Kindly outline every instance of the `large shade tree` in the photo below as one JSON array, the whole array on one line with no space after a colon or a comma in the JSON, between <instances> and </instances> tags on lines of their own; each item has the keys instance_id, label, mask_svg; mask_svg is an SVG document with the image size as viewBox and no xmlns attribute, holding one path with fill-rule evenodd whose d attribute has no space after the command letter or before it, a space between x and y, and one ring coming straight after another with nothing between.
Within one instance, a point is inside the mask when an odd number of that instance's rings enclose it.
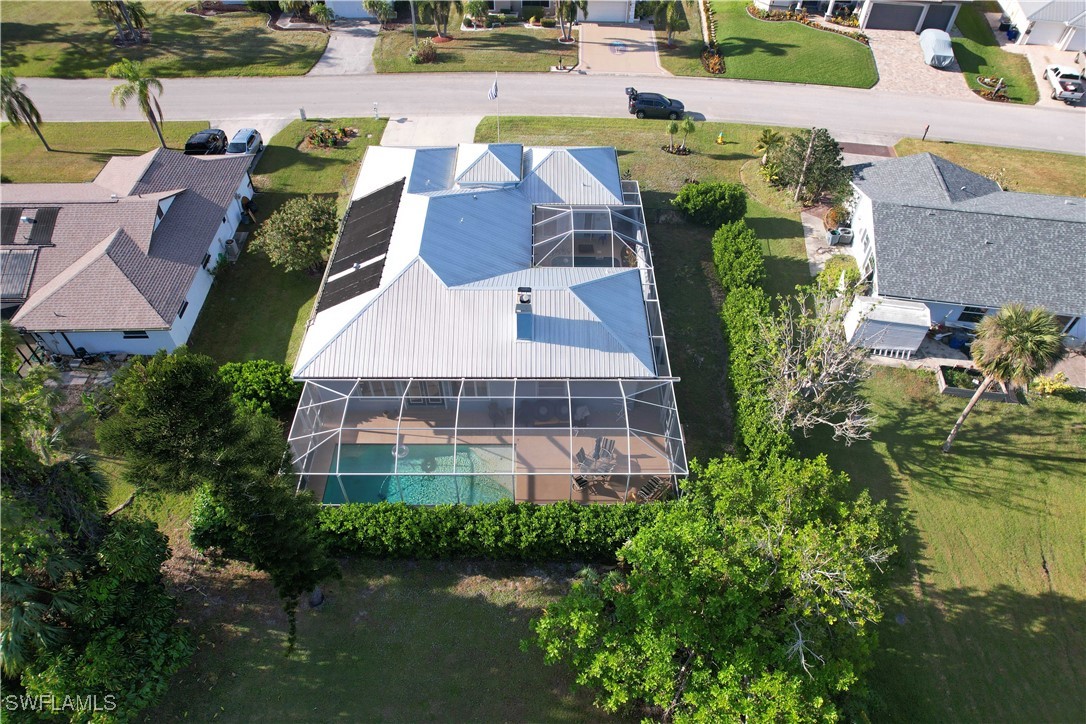
<instances>
[{"instance_id":1,"label":"large shade tree","mask_svg":"<svg viewBox=\"0 0 1086 724\"><path fill-rule=\"evenodd\" d=\"M273 265L292 271L318 272L324 266L324 254L328 249L338 228L335 200L328 196L309 195L289 200L261 225L253 246L267 255Z\"/></svg>"},{"instance_id":2,"label":"large shade tree","mask_svg":"<svg viewBox=\"0 0 1086 724\"><path fill-rule=\"evenodd\" d=\"M964 423L984 393L995 383L1026 384L1045 371L1062 358L1065 353L1060 326L1054 316L1043 308L1028 308L1020 304L1011 304L1001 308L996 314L984 316L978 324L971 350L974 363L985 376L954 425L942 447L944 453L949 452Z\"/></svg>"},{"instance_id":3,"label":"large shade tree","mask_svg":"<svg viewBox=\"0 0 1086 724\"><path fill-rule=\"evenodd\" d=\"M108 67L107 77L123 80L121 84L114 87L111 91L111 101L123 109L131 102L135 101L142 113L158 136L162 148L166 147L161 125L163 120L163 114L157 98L164 91L161 82L143 69L142 63L126 58Z\"/></svg>"},{"instance_id":4,"label":"large shade tree","mask_svg":"<svg viewBox=\"0 0 1086 724\"><path fill-rule=\"evenodd\" d=\"M531 625L548 663L565 662L573 669L577 682L595 691L597 704L610 712L635 707L665 721L830 721L843 717L863 691L862 673L871 666L883 579L881 571L894 551L895 522L864 493L849 500L847 476L832 473L823 457L816 460L776 460L764 466L725 458L698 469L685 497L636 534L618 553L619 569L603 574L586 571L567 596L552 605Z\"/></svg>"},{"instance_id":5,"label":"large shade tree","mask_svg":"<svg viewBox=\"0 0 1086 724\"><path fill-rule=\"evenodd\" d=\"M47 151L52 151L40 130L39 125L42 121L40 113L33 102L25 92L26 86L17 81L12 71L5 69L0 76L0 105L4 114L12 126L19 127L23 125L29 126L39 138Z\"/></svg>"}]
</instances>

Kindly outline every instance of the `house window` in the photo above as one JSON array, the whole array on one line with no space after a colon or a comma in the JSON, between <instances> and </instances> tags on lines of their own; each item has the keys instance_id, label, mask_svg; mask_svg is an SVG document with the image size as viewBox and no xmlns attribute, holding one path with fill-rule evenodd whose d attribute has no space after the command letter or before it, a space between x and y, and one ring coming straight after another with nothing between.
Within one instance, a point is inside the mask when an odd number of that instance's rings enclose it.
<instances>
[{"instance_id":1,"label":"house window","mask_svg":"<svg viewBox=\"0 0 1086 724\"><path fill-rule=\"evenodd\" d=\"M156 213L156 219L161 220L164 215L164 212L161 205L160 204L157 208Z\"/></svg>"},{"instance_id":2,"label":"house window","mask_svg":"<svg viewBox=\"0 0 1086 724\"><path fill-rule=\"evenodd\" d=\"M957 318L959 322L974 324L978 323L985 316L987 312L986 308L966 306Z\"/></svg>"},{"instance_id":3,"label":"house window","mask_svg":"<svg viewBox=\"0 0 1086 724\"><path fill-rule=\"evenodd\" d=\"M146 331L123 331L123 339L147 339L150 337Z\"/></svg>"},{"instance_id":4,"label":"house window","mask_svg":"<svg viewBox=\"0 0 1086 724\"><path fill-rule=\"evenodd\" d=\"M1056 319L1057 323L1060 327L1062 334L1069 334L1072 327L1073 327L1079 322L1079 317L1066 315L1056 315Z\"/></svg>"},{"instance_id":5,"label":"house window","mask_svg":"<svg viewBox=\"0 0 1086 724\"><path fill-rule=\"evenodd\" d=\"M205 253L204 257L201 264L202 268L207 269L211 258L211 253Z\"/></svg>"},{"instance_id":6,"label":"house window","mask_svg":"<svg viewBox=\"0 0 1086 724\"><path fill-rule=\"evenodd\" d=\"M178 318L182 317L188 306L188 300L182 302L178 312Z\"/></svg>"}]
</instances>

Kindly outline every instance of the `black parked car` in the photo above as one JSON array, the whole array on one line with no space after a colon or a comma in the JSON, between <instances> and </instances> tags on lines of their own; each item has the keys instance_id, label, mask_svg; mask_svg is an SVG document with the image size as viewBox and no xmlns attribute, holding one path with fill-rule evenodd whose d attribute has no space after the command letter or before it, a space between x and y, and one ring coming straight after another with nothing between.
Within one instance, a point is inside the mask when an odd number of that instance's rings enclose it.
<instances>
[{"instance_id":1,"label":"black parked car","mask_svg":"<svg viewBox=\"0 0 1086 724\"><path fill-rule=\"evenodd\" d=\"M664 118L674 120L681 119L685 112L684 106L681 102L656 93L639 92L631 87L627 87L626 92L629 99L629 113L634 114L638 118Z\"/></svg>"},{"instance_id":2,"label":"black parked car","mask_svg":"<svg viewBox=\"0 0 1086 724\"><path fill-rule=\"evenodd\" d=\"M220 129L207 129L196 133L189 138L185 145L184 151L185 155L216 155L225 153L227 144L226 134Z\"/></svg>"}]
</instances>

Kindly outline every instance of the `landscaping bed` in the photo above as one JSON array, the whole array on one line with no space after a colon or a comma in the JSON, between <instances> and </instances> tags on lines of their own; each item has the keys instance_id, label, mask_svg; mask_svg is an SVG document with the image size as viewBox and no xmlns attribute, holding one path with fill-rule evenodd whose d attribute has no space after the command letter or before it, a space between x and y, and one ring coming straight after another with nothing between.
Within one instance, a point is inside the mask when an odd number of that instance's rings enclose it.
<instances>
[{"instance_id":1,"label":"landscaping bed","mask_svg":"<svg viewBox=\"0 0 1086 724\"><path fill-rule=\"evenodd\" d=\"M1001 48L982 12L970 3L963 3L956 19L956 25L963 37L952 37L955 57L969 87L982 97L999 101L991 89L979 82L979 77L1004 79L1006 99L1015 103L1034 104L1039 100L1039 92L1028 59L1024 56L1007 52Z\"/></svg>"},{"instance_id":2,"label":"landscaping bed","mask_svg":"<svg viewBox=\"0 0 1086 724\"><path fill-rule=\"evenodd\" d=\"M940 394L963 398L971 398L975 393L977 388L983 381L983 374L976 370L969 368L941 366L936 370L936 380ZM981 395L981 399L997 402L1017 403L1017 399L1012 398L1000 391L991 391L1000 389L994 386Z\"/></svg>"}]
</instances>

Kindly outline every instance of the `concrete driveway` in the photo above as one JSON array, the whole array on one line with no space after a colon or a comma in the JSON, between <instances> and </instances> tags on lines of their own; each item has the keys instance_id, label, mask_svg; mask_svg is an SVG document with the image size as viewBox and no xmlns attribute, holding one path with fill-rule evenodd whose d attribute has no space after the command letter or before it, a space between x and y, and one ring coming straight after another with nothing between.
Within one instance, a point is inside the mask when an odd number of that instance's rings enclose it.
<instances>
[{"instance_id":1,"label":"concrete driveway","mask_svg":"<svg viewBox=\"0 0 1086 724\"><path fill-rule=\"evenodd\" d=\"M375 72L372 57L379 27L364 20L339 20L333 25L325 52L307 75L312 76L371 74Z\"/></svg>"},{"instance_id":2,"label":"concrete driveway","mask_svg":"<svg viewBox=\"0 0 1086 724\"><path fill-rule=\"evenodd\" d=\"M661 66L658 59L654 31L651 25L582 23L580 27L579 44L579 70L594 74L670 75Z\"/></svg>"},{"instance_id":3,"label":"concrete driveway","mask_svg":"<svg viewBox=\"0 0 1086 724\"><path fill-rule=\"evenodd\" d=\"M933 68L925 63L918 35L910 31L884 30L866 30L875 60L880 78L873 90L931 96L984 102L969 89L956 61L945 68Z\"/></svg>"}]
</instances>

